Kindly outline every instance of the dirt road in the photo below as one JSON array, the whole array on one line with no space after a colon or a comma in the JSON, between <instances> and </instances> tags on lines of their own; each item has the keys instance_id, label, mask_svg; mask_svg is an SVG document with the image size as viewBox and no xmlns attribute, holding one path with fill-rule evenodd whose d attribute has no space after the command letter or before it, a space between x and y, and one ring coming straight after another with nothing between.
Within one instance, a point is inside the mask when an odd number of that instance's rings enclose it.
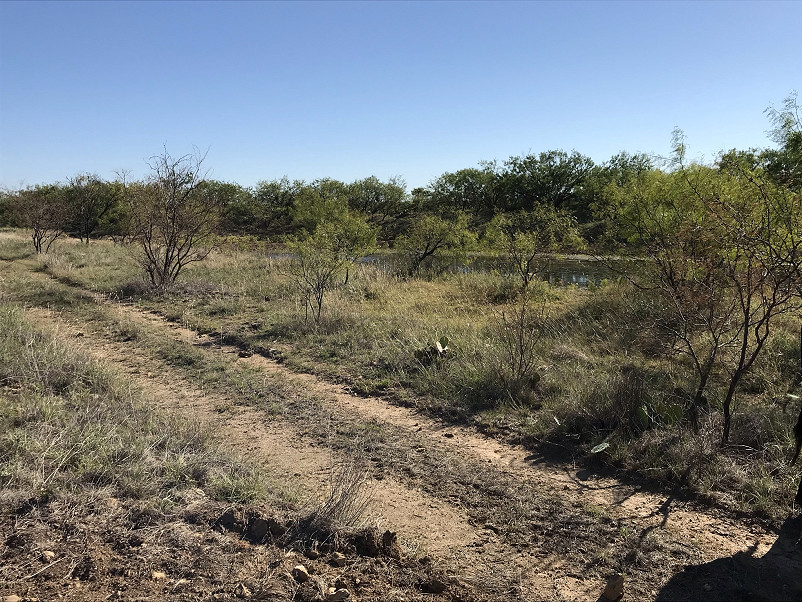
<instances>
[{"instance_id":1,"label":"dirt road","mask_svg":"<svg viewBox=\"0 0 802 602\"><path fill-rule=\"evenodd\" d=\"M214 426L238 453L269 468L276 480L297 501L310 504L325 495L337 465L359 460L369 465L369 521L397 531L403 549L410 556L430 556L442 564L453 578L492 599L529 600L597 600L609 575L624 571L626 599L755 599L794 599L802 587L802 555L797 541L800 521L789 520L781 533L770 533L734 518L567 465L556 465L521 448L494 441L467 428L443 424L380 398L354 396L340 386L291 371L270 357L247 354L135 307L90 296L102 319L92 321L81 311L27 308L32 319L132 377L156 406ZM256 381L279 398L280 409L240 398L233 386L229 393L203 386L191 372L157 351L160 344L190 349L227 366L225 373ZM142 335L124 340L119 336L120 324L138 329Z\"/></svg>"}]
</instances>

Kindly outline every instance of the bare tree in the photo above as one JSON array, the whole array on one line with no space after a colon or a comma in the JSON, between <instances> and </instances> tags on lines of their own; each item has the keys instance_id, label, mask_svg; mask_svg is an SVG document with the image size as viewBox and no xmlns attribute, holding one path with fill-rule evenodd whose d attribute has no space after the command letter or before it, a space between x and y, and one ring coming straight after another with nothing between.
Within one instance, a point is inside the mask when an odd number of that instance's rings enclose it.
<instances>
[{"instance_id":1,"label":"bare tree","mask_svg":"<svg viewBox=\"0 0 802 602\"><path fill-rule=\"evenodd\" d=\"M13 202L13 206L19 217L19 221L32 229L32 240L37 254L49 252L51 246L59 237L63 235L68 213L63 190L60 186L53 184L32 187L18 192Z\"/></svg>"},{"instance_id":2,"label":"bare tree","mask_svg":"<svg viewBox=\"0 0 802 602\"><path fill-rule=\"evenodd\" d=\"M205 259L211 250L211 242L214 228L219 218L219 204L215 195L202 187L206 174L202 165L206 155L197 152L174 158L165 149L162 153L151 158L149 164L152 172L148 181L142 186L130 187L128 196L130 205L132 233L142 248L141 264L153 285L162 290L172 285L187 265Z\"/></svg>"}]
</instances>

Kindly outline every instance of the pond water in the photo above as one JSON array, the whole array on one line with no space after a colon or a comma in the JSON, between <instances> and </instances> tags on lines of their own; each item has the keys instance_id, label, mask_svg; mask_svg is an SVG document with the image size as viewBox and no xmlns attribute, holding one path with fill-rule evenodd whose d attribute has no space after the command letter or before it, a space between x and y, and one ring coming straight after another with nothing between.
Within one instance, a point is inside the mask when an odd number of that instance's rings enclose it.
<instances>
[{"instance_id":1,"label":"pond water","mask_svg":"<svg viewBox=\"0 0 802 602\"><path fill-rule=\"evenodd\" d=\"M535 272L544 280L553 285L575 285L581 287L600 284L605 279L617 279L622 273L633 270L634 261L618 259L602 261L589 257L575 258L544 258L536 266ZM440 257L428 258L422 267L425 272L437 274L447 273L496 272L503 275L514 275L515 270L512 264L504 258L492 255L475 255L468 257ZM362 259L361 263L372 264L392 273L404 272L405 258L393 252L368 256ZM277 259L285 259L293 256L289 253L269 252L266 257Z\"/></svg>"}]
</instances>

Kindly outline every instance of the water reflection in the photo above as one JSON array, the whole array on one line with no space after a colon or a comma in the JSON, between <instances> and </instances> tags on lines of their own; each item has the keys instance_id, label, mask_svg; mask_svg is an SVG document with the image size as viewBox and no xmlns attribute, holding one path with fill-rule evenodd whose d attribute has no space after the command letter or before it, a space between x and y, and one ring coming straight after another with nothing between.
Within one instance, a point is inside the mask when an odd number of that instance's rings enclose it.
<instances>
[{"instance_id":1,"label":"water reflection","mask_svg":"<svg viewBox=\"0 0 802 602\"><path fill-rule=\"evenodd\" d=\"M534 272L551 285L574 285L586 288L589 284L598 285L605 279L619 278L621 271L628 269L627 262L620 260L612 262L603 262L589 258L544 258L536 264ZM495 256L484 256L478 255L465 258L430 258L424 266L425 270L435 274L446 273L494 272L503 275L516 275L515 267L507 259ZM363 262L372 263L392 272L403 271L403 258L397 255L375 255L364 258Z\"/></svg>"},{"instance_id":2,"label":"water reflection","mask_svg":"<svg viewBox=\"0 0 802 602\"><path fill-rule=\"evenodd\" d=\"M536 264L534 272L551 285L574 285L580 287L600 284L602 280L618 278L622 273L632 269L632 262L625 260L602 261L591 258L545 258ZM476 255L468 257L436 257L427 259L422 266L423 271L430 274L438 274L449 273L454 274L478 272L495 273L507 276L516 276L514 265L504 258L488 255ZM402 273L407 266L405 258L398 254L389 253L373 255L362 258L359 262L374 265L390 273ZM289 253L273 253L265 254L269 259L286 259L293 256Z\"/></svg>"}]
</instances>

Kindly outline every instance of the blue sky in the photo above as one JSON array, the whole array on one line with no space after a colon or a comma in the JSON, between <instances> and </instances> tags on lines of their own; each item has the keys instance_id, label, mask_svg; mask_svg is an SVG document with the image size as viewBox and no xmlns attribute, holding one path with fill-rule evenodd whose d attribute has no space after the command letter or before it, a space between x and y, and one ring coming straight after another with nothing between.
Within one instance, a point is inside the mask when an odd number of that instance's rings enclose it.
<instances>
[{"instance_id":1,"label":"blue sky","mask_svg":"<svg viewBox=\"0 0 802 602\"><path fill-rule=\"evenodd\" d=\"M214 178L248 185L286 175L296 180L329 177L350 181L371 175L404 178L410 188L424 185L441 174L490 160L552 149L576 150L601 162L620 151L668 154L673 127L684 129L691 156L710 160L721 149L770 146L764 109L802 86L802 2L352 2L201 2L4 2L0 2L0 186L15 188L34 183L61 181L79 172L94 172L107 179L122 167L138 178L147 175L146 159L167 147L173 156L208 148L207 164Z\"/></svg>"}]
</instances>

